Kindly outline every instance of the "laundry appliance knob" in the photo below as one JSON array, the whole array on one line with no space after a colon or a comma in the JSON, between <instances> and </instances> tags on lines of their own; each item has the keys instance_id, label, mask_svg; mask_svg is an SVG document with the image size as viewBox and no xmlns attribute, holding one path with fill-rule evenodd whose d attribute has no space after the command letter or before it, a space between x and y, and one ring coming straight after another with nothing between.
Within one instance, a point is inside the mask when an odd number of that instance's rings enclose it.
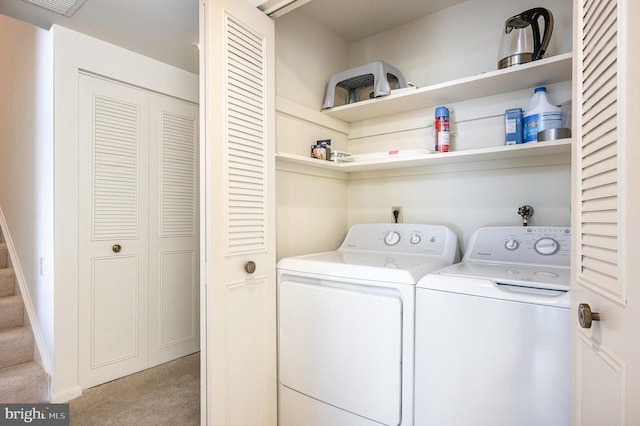
<instances>
[{"instance_id":1,"label":"laundry appliance knob","mask_svg":"<svg viewBox=\"0 0 640 426\"><path fill-rule=\"evenodd\" d=\"M542 255L551 255L556 253L559 249L559 243L551 238L541 238L535 242L535 251Z\"/></svg>"},{"instance_id":2,"label":"laundry appliance knob","mask_svg":"<svg viewBox=\"0 0 640 426\"><path fill-rule=\"evenodd\" d=\"M384 241L386 245L391 246L397 245L401 238L400 234L396 231L391 231L385 236Z\"/></svg>"},{"instance_id":3,"label":"laundry appliance knob","mask_svg":"<svg viewBox=\"0 0 640 426\"><path fill-rule=\"evenodd\" d=\"M511 251L516 250L519 246L519 241L513 238L510 238L510 239L506 241L505 246L506 249Z\"/></svg>"}]
</instances>

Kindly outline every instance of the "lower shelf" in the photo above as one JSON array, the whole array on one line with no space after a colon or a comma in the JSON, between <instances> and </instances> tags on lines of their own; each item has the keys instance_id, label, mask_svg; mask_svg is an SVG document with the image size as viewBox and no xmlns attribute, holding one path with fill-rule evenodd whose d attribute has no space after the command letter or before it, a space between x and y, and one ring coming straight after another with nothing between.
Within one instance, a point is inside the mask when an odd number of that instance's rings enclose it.
<instances>
[{"instance_id":1,"label":"lower shelf","mask_svg":"<svg viewBox=\"0 0 640 426\"><path fill-rule=\"evenodd\" d=\"M458 164L485 161L517 159L527 157L549 156L554 157L558 156L570 161L572 139L563 139L559 140L515 145L441 153L419 154L411 156L398 156L390 155L384 158L353 162L336 163L287 153L276 153L276 158L278 162L290 163L328 170L346 172L357 172L441 165Z\"/></svg>"}]
</instances>

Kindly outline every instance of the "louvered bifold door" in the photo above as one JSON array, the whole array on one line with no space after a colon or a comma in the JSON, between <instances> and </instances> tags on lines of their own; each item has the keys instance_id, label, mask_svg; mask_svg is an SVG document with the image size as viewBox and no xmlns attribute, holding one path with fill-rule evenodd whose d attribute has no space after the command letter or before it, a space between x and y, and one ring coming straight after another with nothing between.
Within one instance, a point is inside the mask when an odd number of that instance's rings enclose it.
<instances>
[{"instance_id":1,"label":"louvered bifold door","mask_svg":"<svg viewBox=\"0 0 640 426\"><path fill-rule=\"evenodd\" d=\"M623 303L625 299L625 290L619 278L619 238L621 231L619 221L619 157L620 153L618 129L618 100L617 1L584 1L582 68L581 82L580 123L578 186L580 201L577 228L579 257L575 258L580 263L579 282L608 297Z\"/></svg>"},{"instance_id":2,"label":"louvered bifold door","mask_svg":"<svg viewBox=\"0 0 640 426\"><path fill-rule=\"evenodd\" d=\"M573 370L572 393L572 424L586 426L638 424L625 421L625 413L629 399L626 395L625 385L628 379L626 363L637 358L638 350L631 357L628 349L638 345L634 343L636 331L625 336L625 322L631 324L636 321L624 320L629 312L627 303L629 284L624 277L628 265L625 253L628 225L625 207L625 145L630 142L622 124L625 118L624 57L625 42L622 36L623 22L627 17L622 11L627 0L576 0L576 43L575 92L576 111L575 130L573 205L572 301L572 364ZM628 24L637 25L634 16ZM589 311L599 314L600 318L590 315ZM637 120L636 116L625 120Z\"/></svg>"},{"instance_id":3,"label":"louvered bifold door","mask_svg":"<svg viewBox=\"0 0 640 426\"><path fill-rule=\"evenodd\" d=\"M150 211L149 221L150 255L149 263L150 365L154 365L198 351L200 346L199 333L199 266L197 158L198 144L198 107L187 102L159 95L151 96L150 141Z\"/></svg>"},{"instance_id":4,"label":"louvered bifold door","mask_svg":"<svg viewBox=\"0 0 640 426\"><path fill-rule=\"evenodd\" d=\"M275 252L275 87L274 22L247 2L221 0L204 4L205 63L201 89L205 91L204 112L201 116L205 127L205 186L207 239L205 252L207 301L206 343L207 393L207 424L272 425L276 423Z\"/></svg>"},{"instance_id":5,"label":"louvered bifold door","mask_svg":"<svg viewBox=\"0 0 640 426\"><path fill-rule=\"evenodd\" d=\"M80 384L84 389L146 368L148 364L148 235L147 227L148 205L148 97L143 91L96 77L80 74L79 124L79 338Z\"/></svg>"}]
</instances>

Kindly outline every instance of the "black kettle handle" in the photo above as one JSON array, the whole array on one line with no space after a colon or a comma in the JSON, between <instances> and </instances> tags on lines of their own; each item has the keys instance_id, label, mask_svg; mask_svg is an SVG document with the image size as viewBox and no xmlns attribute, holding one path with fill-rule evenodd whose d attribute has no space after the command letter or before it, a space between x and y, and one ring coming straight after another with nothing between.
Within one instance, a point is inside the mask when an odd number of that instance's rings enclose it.
<instances>
[{"instance_id":1,"label":"black kettle handle","mask_svg":"<svg viewBox=\"0 0 640 426\"><path fill-rule=\"evenodd\" d=\"M546 51L552 34L554 21L553 20L553 14L547 8L533 8L523 13L523 15L529 15L532 28L534 43L533 61L542 59ZM541 16L544 20L544 35L540 38L540 31L538 21Z\"/></svg>"}]
</instances>

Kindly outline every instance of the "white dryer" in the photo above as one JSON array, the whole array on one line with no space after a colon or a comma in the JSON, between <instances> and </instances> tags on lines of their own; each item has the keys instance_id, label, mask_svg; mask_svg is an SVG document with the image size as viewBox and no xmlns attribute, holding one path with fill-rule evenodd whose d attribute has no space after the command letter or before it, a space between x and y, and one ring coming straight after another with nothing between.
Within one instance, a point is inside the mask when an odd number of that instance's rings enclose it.
<instances>
[{"instance_id":1,"label":"white dryer","mask_svg":"<svg viewBox=\"0 0 640 426\"><path fill-rule=\"evenodd\" d=\"M278 298L278 414L280 426L318 426L413 425L413 377L415 284L424 275L457 261L457 237L451 230L442 226L415 224L364 224L353 226L338 251L281 259L277 266Z\"/></svg>"},{"instance_id":2,"label":"white dryer","mask_svg":"<svg viewBox=\"0 0 640 426\"><path fill-rule=\"evenodd\" d=\"M455 425L460 426L567 426L569 422L570 342L569 292L570 278L570 229L562 227L483 227L472 235L462 262L426 276L416 286L415 426Z\"/></svg>"}]
</instances>

